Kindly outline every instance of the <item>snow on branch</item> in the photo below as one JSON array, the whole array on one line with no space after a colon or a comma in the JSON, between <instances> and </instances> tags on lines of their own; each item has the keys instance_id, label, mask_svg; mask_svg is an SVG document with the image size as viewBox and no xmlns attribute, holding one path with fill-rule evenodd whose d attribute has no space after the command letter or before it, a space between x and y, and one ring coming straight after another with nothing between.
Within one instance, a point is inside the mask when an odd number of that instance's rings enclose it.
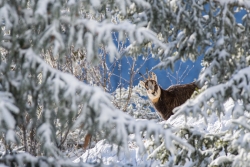
<instances>
[{"instance_id":1,"label":"snow on branch","mask_svg":"<svg viewBox=\"0 0 250 167\"><path fill-rule=\"evenodd\" d=\"M19 152L18 154L10 155L6 155L4 162L7 164L15 164L18 166L24 166L28 165L35 166L58 166L62 167L63 166L67 166L72 167L70 166L76 167L89 166L93 166L86 163L80 162L82 163L76 163L72 164L72 162L70 159L64 158L60 158L60 159L52 157L36 156L34 156L28 153L24 152ZM6 165L1 165L4 166Z\"/></svg>"},{"instance_id":2,"label":"snow on branch","mask_svg":"<svg viewBox=\"0 0 250 167\"><path fill-rule=\"evenodd\" d=\"M173 151L174 147L173 142L174 141L187 148L191 151L193 151L192 146L180 138L176 137L169 129L167 130L161 125L154 122L139 120L137 121L130 116L117 109L111 104L110 97L99 88L95 87L92 87L81 82L69 74L66 74L54 69L45 63L40 57L36 55L32 49L28 49L27 51L23 51L26 61L30 63L32 68L43 75L43 80L41 84L45 89L41 90L40 94L52 94L51 100L55 102L59 106L63 100L69 104L68 109L73 115L77 115L78 111L77 105L84 104L79 116L75 118L72 128L77 128L80 124L84 124L83 129L93 132L96 131L104 131L102 138L106 137L110 142L114 142L127 148L128 144L128 134L135 134L135 140L140 148L141 152L145 150L141 134L146 132L146 138L151 138L153 135L155 143L160 145L160 135L164 139L166 148ZM39 129L39 133L44 136L43 139L49 138L45 133L51 133L45 131L45 127L50 125L45 122ZM51 110L46 112L55 112ZM62 110L57 112L62 112L66 113Z\"/></svg>"},{"instance_id":3,"label":"snow on branch","mask_svg":"<svg viewBox=\"0 0 250 167\"><path fill-rule=\"evenodd\" d=\"M92 51L97 51L99 46L97 44L103 44L107 45L107 50L110 55L111 62L115 56L119 56L119 54L115 44L112 39L112 32L118 32L118 34L126 34L126 39L127 37L132 45L139 45L144 43L142 42L151 42L155 45L155 49L159 47L166 50L166 44L162 43L157 37L157 34L150 30L146 28L142 27L138 27L126 20L122 21L118 24L109 23L103 22L99 22L94 20L84 19L79 18L74 22L69 18L67 19L63 19L62 22L64 24L72 24L73 27L81 27L84 31L80 30L77 32L71 31L70 37L68 43L70 45L77 41L76 45L76 49L85 46L87 50L87 57L89 61L93 60L96 53ZM77 40L72 40L74 36ZM82 34L87 34L84 36L80 35ZM119 38L119 40L125 40L120 38Z\"/></svg>"},{"instance_id":4,"label":"snow on branch","mask_svg":"<svg viewBox=\"0 0 250 167\"><path fill-rule=\"evenodd\" d=\"M224 108L223 103L230 97L232 97L235 102L239 99L249 99L250 91L250 75L249 70L250 72L250 67L246 67L235 74L232 77L228 82L214 86L210 87L200 94L193 100L188 101L180 107L176 108L175 112L176 112L173 117L173 119L177 117L179 115L184 114L185 116L192 115L197 118L200 115L204 117L204 118L206 122L207 117L207 113L208 113L210 109L212 112L220 111L224 112ZM213 105L210 105L209 101L213 101ZM249 111L250 108L245 108Z\"/></svg>"},{"instance_id":5,"label":"snow on branch","mask_svg":"<svg viewBox=\"0 0 250 167\"><path fill-rule=\"evenodd\" d=\"M15 102L11 93L7 92L4 92L0 91L0 131L2 131L6 133L6 141L9 141L16 142L16 136L14 132L16 121L14 117L15 115L19 113L19 109L16 107Z\"/></svg>"},{"instance_id":6,"label":"snow on branch","mask_svg":"<svg viewBox=\"0 0 250 167\"><path fill-rule=\"evenodd\" d=\"M241 0L237 1L231 0L214 0L212 1L218 3L222 6L230 5L232 6L243 7L249 9L250 9L250 2L247 0Z\"/></svg>"},{"instance_id":7,"label":"snow on branch","mask_svg":"<svg viewBox=\"0 0 250 167\"><path fill-rule=\"evenodd\" d=\"M68 48L74 45L76 49L82 49L86 51L88 61L95 62L99 61L97 56L100 46L104 45L108 54L110 55L111 62L116 56L120 56L116 44L113 40L112 32L118 32L119 37L117 42L129 39L130 44L142 45L147 42L151 42L156 50L159 48L166 49L166 45L158 39L157 34L151 30L140 25L131 23L131 21L126 19L121 19L118 23L113 23L109 17L111 12L118 12L113 9L110 12L106 7L102 7L103 2L99 0L82 2L71 1L65 4L59 1L43 1L33 2L25 6L25 2L19 6L16 6L23 15L19 15L15 12L11 12L11 8L15 8L14 4L9 3L5 3L5 5L0 7L0 18L2 18L5 24L5 30L22 26L24 29L17 29L17 33L20 33L19 40L23 43L19 44L21 48L27 48L32 46L36 52L42 49L52 48L54 57L66 52ZM124 9L131 8L136 9L137 6L139 10L151 8L148 2L141 0L137 0L135 1L127 1L123 3L119 1L115 1L115 5L123 11L128 12ZM87 6L83 6L86 8L85 15L76 15L77 12L83 12L76 6L81 6L83 5L88 5L94 8L104 8L108 14L104 16L103 21L96 19L91 19L92 11L88 11ZM28 27L35 25L32 30ZM10 49L12 45L9 45L6 49ZM7 41L3 42L6 46ZM25 26L27 23L29 26Z\"/></svg>"},{"instance_id":8,"label":"snow on branch","mask_svg":"<svg viewBox=\"0 0 250 167\"><path fill-rule=\"evenodd\" d=\"M249 2L243 1L228 1L224 0L222 1L218 0L206 1L199 1L187 0L185 1L172 1L170 5L174 6L169 12L169 6L165 5L163 9L161 7L155 6L158 9L153 11L155 15L160 14L162 18L156 18L158 19L167 20L171 17L171 22L166 22L163 29L159 24L156 32L161 32L161 34L165 40L166 46L163 51L161 48L158 53L161 58L161 63L156 67L165 68L173 68L173 64L180 59L184 61L188 59L195 61L199 55L203 55L205 61L211 61L211 57L218 56L220 57L217 59L213 59L213 61L219 61L225 57L224 63L228 62L225 66L229 65L230 69L235 60L231 59L229 60L230 55L235 54L236 49L234 47L244 46L245 51L249 49L248 35L249 37L247 21L244 22L244 19L248 20L248 14L242 17L243 25L238 23L235 16L235 13L249 9ZM216 52L224 49L229 55L224 54L218 55L215 54L211 55L211 51ZM223 76L227 75L226 72L214 69L217 67L210 66L215 71L219 73ZM233 63L229 64L232 60ZM157 26L155 24L151 26Z\"/></svg>"}]
</instances>

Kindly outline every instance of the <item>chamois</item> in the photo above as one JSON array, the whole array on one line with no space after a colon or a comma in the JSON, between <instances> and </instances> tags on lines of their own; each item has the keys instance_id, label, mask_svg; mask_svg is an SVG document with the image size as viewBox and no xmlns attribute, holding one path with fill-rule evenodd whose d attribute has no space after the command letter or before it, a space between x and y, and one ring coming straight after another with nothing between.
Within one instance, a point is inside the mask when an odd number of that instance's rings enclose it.
<instances>
[{"instance_id":1,"label":"chamois","mask_svg":"<svg viewBox=\"0 0 250 167\"><path fill-rule=\"evenodd\" d=\"M186 102L191 96L193 93L198 87L196 83L194 82L188 84L178 85L173 85L169 87L169 88L165 90L160 87L157 83L157 76L152 71L151 74L152 78L148 73L148 79L147 79L142 75L145 81L140 81L140 85L146 89L147 90L147 94L149 98L153 104L156 110L160 113L161 117L165 120L169 119L170 116L174 114L172 112L174 108L179 106Z\"/></svg>"}]
</instances>

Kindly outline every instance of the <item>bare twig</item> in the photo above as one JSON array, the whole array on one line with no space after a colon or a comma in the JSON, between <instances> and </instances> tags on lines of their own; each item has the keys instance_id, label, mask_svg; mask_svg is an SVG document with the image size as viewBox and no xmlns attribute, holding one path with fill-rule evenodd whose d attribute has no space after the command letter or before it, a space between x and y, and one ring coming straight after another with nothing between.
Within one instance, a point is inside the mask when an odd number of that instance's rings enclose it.
<instances>
[{"instance_id":1,"label":"bare twig","mask_svg":"<svg viewBox=\"0 0 250 167\"><path fill-rule=\"evenodd\" d=\"M184 72L183 72L182 76L180 78L182 83L183 81L188 75L193 68L194 67L194 65L188 70L188 68L189 66L188 65ZM184 75L186 73L186 75ZM187 71L187 74L186 71ZM188 70L188 71L187 70ZM184 75L184 76L183 76Z\"/></svg>"},{"instance_id":2,"label":"bare twig","mask_svg":"<svg viewBox=\"0 0 250 167\"><path fill-rule=\"evenodd\" d=\"M135 75L135 71L134 70L136 62L135 58L133 58L132 66L130 68L130 80L129 87L129 91L125 106L123 110L124 111L126 111L128 106L128 104L130 100L132 92L133 82L134 77Z\"/></svg>"},{"instance_id":3,"label":"bare twig","mask_svg":"<svg viewBox=\"0 0 250 167\"><path fill-rule=\"evenodd\" d=\"M172 80L173 78L176 82L176 84L181 84L183 81L188 75L193 68L195 66L193 65L190 69L188 64L186 68L184 71L180 76L179 74L181 69L182 63L180 63L179 69L175 72L176 76L175 76L172 74L168 72L167 75L167 76L171 82L171 85L173 85L173 80Z\"/></svg>"}]
</instances>

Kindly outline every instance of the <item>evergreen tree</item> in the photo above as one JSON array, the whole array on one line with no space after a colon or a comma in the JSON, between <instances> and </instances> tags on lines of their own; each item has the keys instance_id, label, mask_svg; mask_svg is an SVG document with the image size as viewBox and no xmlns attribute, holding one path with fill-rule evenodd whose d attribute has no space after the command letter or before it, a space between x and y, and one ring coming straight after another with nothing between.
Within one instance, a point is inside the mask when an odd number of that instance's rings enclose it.
<instances>
[{"instance_id":1,"label":"evergreen tree","mask_svg":"<svg viewBox=\"0 0 250 167\"><path fill-rule=\"evenodd\" d=\"M156 157L170 166L174 165L203 166L246 166L249 162L248 158L249 154L248 141L247 137L249 133L248 123L249 101L249 45L249 12L250 3L247 1L215 1L211 0L197 1L185 0L187 1L169 1L165 7L158 7L156 16L161 16L157 19L167 20L165 27L153 27L154 31L158 30L164 38L167 44L168 49L163 51L161 56L162 60L158 67L172 67L175 61L180 59L195 59L200 55L204 56L202 64L203 68L200 74L198 81L203 88L202 91L196 98L189 101L175 110L176 114L171 118L172 120L183 114L187 117L191 116L199 119L203 119L207 123L212 114L216 113L219 119L226 111L231 113L230 122L224 129L224 133L218 133L210 134L199 131L192 126L178 127L176 134L182 138L186 138L188 142L196 149L190 156L186 152L187 150L181 148L177 154L172 154L160 146L150 157ZM243 11L246 13L242 18L242 24L236 22L236 14ZM229 109L223 104L228 100L232 100L233 107ZM168 10L173 10L168 16L167 12ZM163 16L158 13L164 11ZM162 157L162 152L166 155Z\"/></svg>"},{"instance_id":2,"label":"evergreen tree","mask_svg":"<svg viewBox=\"0 0 250 167\"><path fill-rule=\"evenodd\" d=\"M164 164L170 166L247 166L249 162L249 124L250 66L249 45L250 17L249 13L250 5L249 1L203 0L127 0L123 1L93 0L89 1L61 0L1 0L0 5L0 47L1 51L0 68L0 137L5 150L0 159L0 163L9 166L81 166L88 165L81 163L73 164L69 159L65 158L65 142L73 133L78 132L78 139L83 141L85 136L89 134L117 145L123 151L128 152L128 141L131 140L130 134L134 134L133 140L139 148L141 153L146 153L143 139L148 139L145 146L149 152L149 157L158 159ZM176 127L167 121L165 125L145 120L136 120L127 114L141 107L139 103L148 104L140 97L141 91L136 87L114 94L121 99L113 99L109 93L105 78L109 76L105 70L103 56L109 55L110 62L125 55L135 57L142 54L146 57L151 54L157 56L161 61L157 68L173 68L176 61L180 59L185 60L190 59L195 61L198 56L203 56L203 68L197 82L203 87L201 92L195 97L176 109L176 114L170 118L170 122L181 115L185 115L187 121L191 117L202 118L206 124L214 112L220 118L228 109L223 104L230 99L234 105L230 110L231 114L230 122L223 133L207 133L188 124L182 127ZM235 14L242 10L246 13L242 20L242 24L236 22ZM122 97L128 100L122 104L116 105L115 100L123 101ZM129 45L120 49L117 45L124 44L129 39ZM113 33L117 33L118 37L115 43ZM132 94L136 89L140 94ZM128 113L121 111L125 108Z\"/></svg>"},{"instance_id":3,"label":"evergreen tree","mask_svg":"<svg viewBox=\"0 0 250 167\"><path fill-rule=\"evenodd\" d=\"M128 150L128 142L129 134L135 134L134 140L140 148L141 153L145 149L142 139L142 133L146 134L145 138L155 137L155 144L160 144L159 134L163 135L168 149L173 147L172 141L175 137L170 130L166 130L161 126L151 121L137 121L130 116L115 108L111 102L111 96L98 87L89 85L77 79L79 71L78 60L84 60L94 65L101 63L99 53L100 49L104 49L112 61L120 55L114 42L112 32L118 32L120 43L129 38L131 43L135 43L142 48L146 41L151 41L162 44L154 32L143 27L134 26L129 20L118 21L119 12L124 16L128 13L127 9L132 3L89 1L14 1L0 1L0 10L1 24L0 35L1 59L0 63L1 77L1 120L0 124L1 138L6 150L1 156L1 163L10 166L17 165L34 166L75 166L64 154L66 139L71 132L80 128L80 133L78 138L82 138L88 134L94 136L98 134L100 138L104 139ZM138 7L143 8L149 7L147 3L136 2L134 8ZM193 147L183 142L183 147Z\"/></svg>"}]
</instances>

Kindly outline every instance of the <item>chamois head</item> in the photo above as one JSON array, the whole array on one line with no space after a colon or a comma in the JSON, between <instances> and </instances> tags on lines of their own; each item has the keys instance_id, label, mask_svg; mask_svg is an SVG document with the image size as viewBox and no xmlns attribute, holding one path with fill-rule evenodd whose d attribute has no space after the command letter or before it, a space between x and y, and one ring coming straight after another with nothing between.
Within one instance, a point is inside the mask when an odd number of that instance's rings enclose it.
<instances>
[{"instance_id":1,"label":"chamois head","mask_svg":"<svg viewBox=\"0 0 250 167\"><path fill-rule=\"evenodd\" d=\"M151 76L151 78L148 72L148 79L147 79L141 74L144 79L144 81L140 81L140 85L146 89L147 91L148 96L151 101L153 102L157 102L160 97L161 92L160 88L157 83L157 78L156 73L155 75L152 71L151 74L150 72Z\"/></svg>"}]
</instances>

